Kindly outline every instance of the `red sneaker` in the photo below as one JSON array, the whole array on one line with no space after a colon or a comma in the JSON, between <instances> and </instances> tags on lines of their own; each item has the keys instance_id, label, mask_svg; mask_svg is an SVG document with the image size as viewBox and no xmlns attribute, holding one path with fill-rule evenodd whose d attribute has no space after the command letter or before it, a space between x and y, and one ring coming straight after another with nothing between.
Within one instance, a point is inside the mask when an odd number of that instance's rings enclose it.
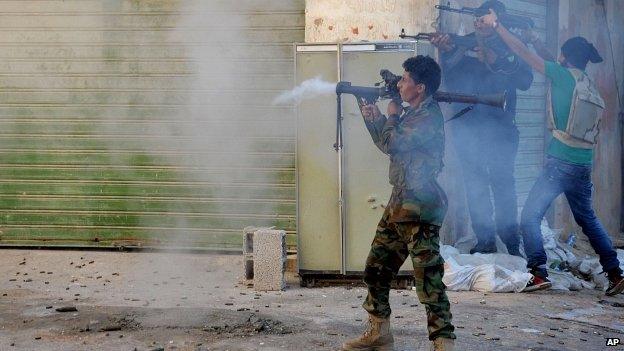
<instances>
[{"instance_id":1,"label":"red sneaker","mask_svg":"<svg viewBox=\"0 0 624 351\"><path fill-rule=\"evenodd\" d=\"M547 279L549 278L542 277L538 275L533 274L533 276L530 280L527 285L522 291L523 292L530 292L540 290L548 289L552 287L552 283Z\"/></svg>"}]
</instances>

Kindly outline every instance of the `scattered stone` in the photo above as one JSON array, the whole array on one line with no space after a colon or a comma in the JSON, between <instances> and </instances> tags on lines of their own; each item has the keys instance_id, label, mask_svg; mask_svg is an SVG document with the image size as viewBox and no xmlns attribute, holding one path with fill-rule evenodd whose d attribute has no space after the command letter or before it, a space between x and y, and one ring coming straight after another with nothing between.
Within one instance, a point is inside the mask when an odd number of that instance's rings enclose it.
<instances>
[{"instance_id":1,"label":"scattered stone","mask_svg":"<svg viewBox=\"0 0 624 351\"><path fill-rule=\"evenodd\" d=\"M74 306L63 306L65 307L60 307L56 308L56 311L59 312L74 312L78 311L76 307Z\"/></svg>"},{"instance_id":2,"label":"scattered stone","mask_svg":"<svg viewBox=\"0 0 624 351\"><path fill-rule=\"evenodd\" d=\"M52 306L47 306L44 308L48 309L52 309L54 307Z\"/></svg>"},{"instance_id":3,"label":"scattered stone","mask_svg":"<svg viewBox=\"0 0 624 351\"><path fill-rule=\"evenodd\" d=\"M611 306L613 307L624 308L624 303L608 301L606 300L599 300L598 303L605 305Z\"/></svg>"},{"instance_id":4,"label":"scattered stone","mask_svg":"<svg viewBox=\"0 0 624 351\"><path fill-rule=\"evenodd\" d=\"M100 333L101 332L119 331L122 330L122 325L118 324L109 324L111 325L107 325L99 329ZM106 333L106 336L108 336L108 333Z\"/></svg>"},{"instance_id":5,"label":"scattered stone","mask_svg":"<svg viewBox=\"0 0 624 351\"><path fill-rule=\"evenodd\" d=\"M36 335L35 340L39 340L43 337L40 336L37 336Z\"/></svg>"}]
</instances>

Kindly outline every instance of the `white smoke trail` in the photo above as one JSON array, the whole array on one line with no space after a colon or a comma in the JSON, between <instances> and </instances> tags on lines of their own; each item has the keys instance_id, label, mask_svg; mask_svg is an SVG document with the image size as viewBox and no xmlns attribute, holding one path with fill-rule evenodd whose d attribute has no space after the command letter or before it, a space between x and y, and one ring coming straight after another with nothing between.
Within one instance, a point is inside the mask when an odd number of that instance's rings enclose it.
<instances>
[{"instance_id":1,"label":"white smoke trail","mask_svg":"<svg viewBox=\"0 0 624 351\"><path fill-rule=\"evenodd\" d=\"M310 79L303 82L292 90L283 92L273 100L273 105L297 104L306 99L311 99L323 95L327 95L335 93L337 83L326 82L319 77L314 78Z\"/></svg>"}]
</instances>

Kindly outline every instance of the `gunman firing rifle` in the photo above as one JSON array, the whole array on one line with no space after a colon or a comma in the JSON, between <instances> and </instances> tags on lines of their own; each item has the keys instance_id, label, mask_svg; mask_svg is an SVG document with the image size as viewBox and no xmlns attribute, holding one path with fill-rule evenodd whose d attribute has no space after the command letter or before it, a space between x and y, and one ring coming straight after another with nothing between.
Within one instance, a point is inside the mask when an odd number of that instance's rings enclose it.
<instances>
[{"instance_id":1,"label":"gunman firing rifle","mask_svg":"<svg viewBox=\"0 0 624 351\"><path fill-rule=\"evenodd\" d=\"M534 21L530 18L522 16L517 15L513 15L505 13L498 14L498 20L508 28L515 28L524 30L529 29L534 27ZM441 11L444 11L456 13L471 15L478 18L488 14L490 9L475 8L467 7L462 7L461 9L448 6L440 5L436 5L435 8Z\"/></svg>"}]
</instances>

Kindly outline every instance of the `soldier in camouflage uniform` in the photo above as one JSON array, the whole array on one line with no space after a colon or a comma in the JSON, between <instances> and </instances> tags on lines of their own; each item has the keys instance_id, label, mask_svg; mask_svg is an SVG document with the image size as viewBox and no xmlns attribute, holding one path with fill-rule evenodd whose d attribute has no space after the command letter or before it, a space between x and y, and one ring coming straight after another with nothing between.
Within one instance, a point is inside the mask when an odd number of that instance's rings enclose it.
<instances>
[{"instance_id":1,"label":"soldier in camouflage uniform","mask_svg":"<svg viewBox=\"0 0 624 351\"><path fill-rule=\"evenodd\" d=\"M431 57L421 55L407 59L403 65L405 71L398 85L402 99L410 105L400 117L401 106L390 102L387 119L374 104L365 106L361 108L366 125L376 146L391 158L389 176L393 189L388 205L379 223L366 263L364 280L368 287L368 295L362 306L369 314L368 328L361 337L345 342L342 350L391 350L394 342L390 329L389 320L391 312L389 301L390 285L409 254L412 258L418 299L426 307L429 337L432 342L432 350L452 350L455 337L451 319L450 306L442 279L444 271L442 258L439 249L439 233L447 208L447 200L444 192L435 180L443 165L444 143L444 120L437 102L431 97L440 85L440 67Z\"/></svg>"}]
</instances>

